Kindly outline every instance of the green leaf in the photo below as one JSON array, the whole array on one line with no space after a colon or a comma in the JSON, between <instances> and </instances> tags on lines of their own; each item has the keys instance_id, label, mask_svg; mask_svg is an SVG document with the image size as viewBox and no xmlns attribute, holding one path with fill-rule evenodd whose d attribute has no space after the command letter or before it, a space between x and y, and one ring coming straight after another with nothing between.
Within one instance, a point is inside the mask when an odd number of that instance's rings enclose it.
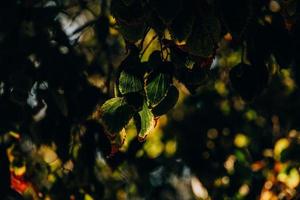
<instances>
[{"instance_id":1,"label":"green leaf","mask_svg":"<svg viewBox=\"0 0 300 200\"><path fill-rule=\"evenodd\" d=\"M119 89L122 95L129 93L137 92L143 89L143 84L141 79L135 75L127 72L123 70L120 75L119 80Z\"/></svg>"},{"instance_id":2,"label":"green leaf","mask_svg":"<svg viewBox=\"0 0 300 200\"><path fill-rule=\"evenodd\" d=\"M167 94L161 102L156 106L152 109L153 114L156 116L160 116L165 114L175 106L177 102L179 97L179 93L176 87L175 86L171 86L168 91Z\"/></svg>"},{"instance_id":3,"label":"green leaf","mask_svg":"<svg viewBox=\"0 0 300 200\"><path fill-rule=\"evenodd\" d=\"M146 93L149 105L153 107L157 105L166 95L169 88L171 84L171 78L169 74L161 73L157 73L159 74L152 75L150 73L150 77L147 79L146 84Z\"/></svg>"},{"instance_id":4,"label":"green leaf","mask_svg":"<svg viewBox=\"0 0 300 200\"><path fill-rule=\"evenodd\" d=\"M147 103L144 103L143 108L135 117L135 123L138 131L138 135L139 139L144 140L148 134L152 131L155 125L154 116L149 108L148 109Z\"/></svg>"},{"instance_id":5,"label":"green leaf","mask_svg":"<svg viewBox=\"0 0 300 200\"><path fill-rule=\"evenodd\" d=\"M141 63L139 57L139 49L135 46L131 46L129 55L123 60L119 67L119 74L116 82L118 87L116 89L119 91L121 95L124 95L130 93L135 93L143 90L143 81L144 75L147 71L148 69L148 65L144 63ZM143 97L142 100L143 102Z\"/></svg>"},{"instance_id":6,"label":"green leaf","mask_svg":"<svg viewBox=\"0 0 300 200\"><path fill-rule=\"evenodd\" d=\"M108 100L102 105L101 110L102 122L107 131L112 135L114 135L121 131L128 123L129 121L133 116L135 112L135 111L134 107L128 104L125 98L121 97L117 97Z\"/></svg>"}]
</instances>

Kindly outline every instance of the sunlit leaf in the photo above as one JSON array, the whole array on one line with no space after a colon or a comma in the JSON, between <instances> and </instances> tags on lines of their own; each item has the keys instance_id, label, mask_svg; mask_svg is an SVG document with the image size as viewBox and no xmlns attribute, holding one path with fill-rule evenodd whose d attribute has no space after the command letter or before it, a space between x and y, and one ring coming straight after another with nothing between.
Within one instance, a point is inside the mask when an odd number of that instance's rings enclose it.
<instances>
[{"instance_id":1,"label":"sunlit leaf","mask_svg":"<svg viewBox=\"0 0 300 200\"><path fill-rule=\"evenodd\" d=\"M137 92L143 89L143 84L141 79L135 75L125 71L122 71L119 78L119 89L121 93L121 94L125 94L130 93Z\"/></svg>"},{"instance_id":2,"label":"sunlit leaf","mask_svg":"<svg viewBox=\"0 0 300 200\"><path fill-rule=\"evenodd\" d=\"M158 104L166 95L169 88L171 84L171 79L170 75L163 73L160 73L156 74L151 74L149 78L147 79L146 84L146 93L149 105L152 106L154 106Z\"/></svg>"},{"instance_id":3,"label":"sunlit leaf","mask_svg":"<svg viewBox=\"0 0 300 200\"><path fill-rule=\"evenodd\" d=\"M112 150L111 154L117 153L115 152L118 151L123 145L126 139L126 132L124 127L120 132L117 133L115 139L114 137L111 143L113 144L111 144L112 146Z\"/></svg>"},{"instance_id":4,"label":"sunlit leaf","mask_svg":"<svg viewBox=\"0 0 300 200\"><path fill-rule=\"evenodd\" d=\"M135 117L135 123L138 130L138 137L142 140L146 138L146 137L151 131L154 127L155 123L154 118L154 116L151 111L148 107L146 103L144 103L143 108L138 114L139 115Z\"/></svg>"},{"instance_id":5,"label":"sunlit leaf","mask_svg":"<svg viewBox=\"0 0 300 200\"><path fill-rule=\"evenodd\" d=\"M102 106L101 109L102 114L101 114L104 127L106 128L109 133L113 135L119 132L127 125L129 121L132 117L134 115L135 111L134 107L127 104L125 98L118 97L107 100Z\"/></svg>"}]
</instances>

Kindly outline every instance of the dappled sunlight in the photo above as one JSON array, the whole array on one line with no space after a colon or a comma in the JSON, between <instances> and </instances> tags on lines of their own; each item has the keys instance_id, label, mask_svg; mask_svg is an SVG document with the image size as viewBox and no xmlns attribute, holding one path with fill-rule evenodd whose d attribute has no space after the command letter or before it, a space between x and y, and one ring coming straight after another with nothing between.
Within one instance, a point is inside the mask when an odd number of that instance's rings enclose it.
<instances>
[{"instance_id":1,"label":"dappled sunlight","mask_svg":"<svg viewBox=\"0 0 300 200\"><path fill-rule=\"evenodd\" d=\"M232 0L77 0L27 0L17 1L5 0L0 11L0 199L9 200L143 200L291 200L300 198L300 96L299 15L300 5L299 1L259 0L248 1Z\"/></svg>"}]
</instances>

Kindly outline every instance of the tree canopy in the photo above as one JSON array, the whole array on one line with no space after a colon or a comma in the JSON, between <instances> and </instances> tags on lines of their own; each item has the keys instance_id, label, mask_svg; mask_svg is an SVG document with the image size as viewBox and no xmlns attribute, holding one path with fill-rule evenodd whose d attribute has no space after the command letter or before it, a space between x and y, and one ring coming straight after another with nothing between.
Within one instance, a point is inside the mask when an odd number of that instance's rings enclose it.
<instances>
[{"instance_id":1,"label":"tree canopy","mask_svg":"<svg viewBox=\"0 0 300 200\"><path fill-rule=\"evenodd\" d=\"M154 199L253 200L300 199L300 91L300 3L296 0L68 0L4 0L0 8L0 193L4 200L41 199L45 200Z\"/></svg>"}]
</instances>

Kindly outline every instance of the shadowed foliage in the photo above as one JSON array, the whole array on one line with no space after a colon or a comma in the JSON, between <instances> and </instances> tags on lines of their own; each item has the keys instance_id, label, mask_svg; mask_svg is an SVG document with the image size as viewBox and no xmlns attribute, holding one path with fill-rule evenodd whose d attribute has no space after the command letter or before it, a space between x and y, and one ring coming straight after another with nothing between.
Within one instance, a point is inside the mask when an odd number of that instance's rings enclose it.
<instances>
[{"instance_id":1,"label":"shadowed foliage","mask_svg":"<svg viewBox=\"0 0 300 200\"><path fill-rule=\"evenodd\" d=\"M272 200L300 198L300 120L299 66L300 62L300 3L296 0L74 0L3 0L0 9L0 193L4 200L34 199L55 200L68 199L72 200L129 199L177 199L184 200L197 199Z\"/></svg>"}]
</instances>

